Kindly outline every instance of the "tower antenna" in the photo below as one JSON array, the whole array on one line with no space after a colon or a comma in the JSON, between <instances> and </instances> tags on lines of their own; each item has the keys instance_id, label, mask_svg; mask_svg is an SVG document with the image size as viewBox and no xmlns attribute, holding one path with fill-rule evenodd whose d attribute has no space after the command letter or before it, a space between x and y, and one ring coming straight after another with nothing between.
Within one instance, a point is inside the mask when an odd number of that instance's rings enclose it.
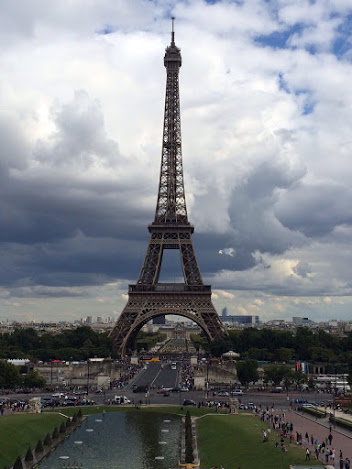
<instances>
[{"instance_id":1,"label":"tower antenna","mask_svg":"<svg viewBox=\"0 0 352 469\"><path fill-rule=\"evenodd\" d=\"M172 25L171 40L171 45L175 45L175 40L174 25L175 17L170 18L172 19Z\"/></svg>"}]
</instances>

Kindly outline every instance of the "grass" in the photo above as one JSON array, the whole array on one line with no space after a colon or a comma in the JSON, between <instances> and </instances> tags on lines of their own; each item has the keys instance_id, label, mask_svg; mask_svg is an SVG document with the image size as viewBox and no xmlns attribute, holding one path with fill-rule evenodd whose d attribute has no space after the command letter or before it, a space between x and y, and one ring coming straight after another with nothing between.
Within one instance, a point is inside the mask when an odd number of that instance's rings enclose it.
<instances>
[{"instance_id":1,"label":"grass","mask_svg":"<svg viewBox=\"0 0 352 469\"><path fill-rule=\"evenodd\" d=\"M0 468L2 469L13 464L18 456L24 456L28 448L34 449L39 439L43 441L47 433L52 432L57 425L58 428L65 419L57 413L50 414L50 413L37 414L21 413L11 414L0 416Z\"/></svg>"},{"instance_id":2,"label":"grass","mask_svg":"<svg viewBox=\"0 0 352 469\"><path fill-rule=\"evenodd\" d=\"M305 464L305 451L296 445L290 445L288 440L284 441L288 452L283 453L280 447L275 448L275 441L280 442L280 437L275 432L271 432L268 442L263 443L261 431L263 424L259 419L249 415L241 414L237 415L217 416L207 416L197 421L199 451L201 464L203 468L222 465L229 468L262 469L279 469L288 468L290 464ZM312 466L321 464L313 458L308 464Z\"/></svg>"}]
</instances>

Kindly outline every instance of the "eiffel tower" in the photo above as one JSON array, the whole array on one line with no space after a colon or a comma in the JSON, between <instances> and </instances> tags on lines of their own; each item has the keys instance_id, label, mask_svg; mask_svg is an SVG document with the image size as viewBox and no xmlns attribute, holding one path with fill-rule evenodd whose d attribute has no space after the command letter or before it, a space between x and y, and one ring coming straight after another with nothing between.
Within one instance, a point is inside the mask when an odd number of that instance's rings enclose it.
<instances>
[{"instance_id":1,"label":"eiffel tower","mask_svg":"<svg viewBox=\"0 0 352 469\"><path fill-rule=\"evenodd\" d=\"M178 75L182 62L180 50L175 44L174 18L172 18L171 44L166 49L164 64L167 73L161 165L158 195L154 221L148 227L151 235L144 261L135 285L129 285L128 301L111 333L113 348L123 356L132 352L134 339L141 327L153 318L164 315L179 315L190 319L197 323L210 341L228 335L211 301L211 285L204 285L193 247L191 236L195 227L189 223L187 214L184 188L181 139L179 84ZM159 278L164 249L179 249L184 279L184 283L160 283Z\"/></svg>"}]
</instances>

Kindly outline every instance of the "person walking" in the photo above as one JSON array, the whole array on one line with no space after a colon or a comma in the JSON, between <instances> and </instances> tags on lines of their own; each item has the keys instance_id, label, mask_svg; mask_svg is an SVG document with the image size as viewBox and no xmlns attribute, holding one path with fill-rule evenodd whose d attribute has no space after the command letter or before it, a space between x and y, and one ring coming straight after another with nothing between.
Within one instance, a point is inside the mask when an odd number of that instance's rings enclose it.
<instances>
[{"instance_id":1,"label":"person walking","mask_svg":"<svg viewBox=\"0 0 352 469\"><path fill-rule=\"evenodd\" d=\"M307 460L305 461L310 460L310 452L309 448L306 448L306 453L305 460Z\"/></svg>"},{"instance_id":2,"label":"person walking","mask_svg":"<svg viewBox=\"0 0 352 469\"><path fill-rule=\"evenodd\" d=\"M325 449L325 462L328 463L329 461L330 454L330 450L327 446Z\"/></svg>"},{"instance_id":3,"label":"person walking","mask_svg":"<svg viewBox=\"0 0 352 469\"><path fill-rule=\"evenodd\" d=\"M340 469L344 469L344 460L341 456L339 463L339 467Z\"/></svg>"}]
</instances>

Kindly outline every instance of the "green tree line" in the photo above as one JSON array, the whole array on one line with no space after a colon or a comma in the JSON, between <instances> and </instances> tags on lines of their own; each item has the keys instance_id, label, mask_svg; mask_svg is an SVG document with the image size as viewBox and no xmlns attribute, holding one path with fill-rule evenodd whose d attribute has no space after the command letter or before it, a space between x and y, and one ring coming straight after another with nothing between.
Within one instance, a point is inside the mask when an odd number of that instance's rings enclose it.
<instances>
[{"instance_id":1,"label":"green tree line","mask_svg":"<svg viewBox=\"0 0 352 469\"><path fill-rule=\"evenodd\" d=\"M295 331L279 331L268 329L263 329L247 328L243 330L237 330L229 331L228 337L208 343L203 334L191 337L197 350L202 348L215 357L219 357L224 353L230 350L240 353L241 358L252 359L260 361L277 362L288 362L294 360L307 361L313 363L323 363L329 365L332 371L340 364L344 364L344 369L352 359L352 335L351 331L347 336L341 338L335 335L329 334L322 330L316 332L304 327L300 327Z\"/></svg>"},{"instance_id":2,"label":"green tree line","mask_svg":"<svg viewBox=\"0 0 352 469\"><path fill-rule=\"evenodd\" d=\"M54 335L47 333L40 335L32 328L16 328L13 333L5 333L0 335L0 359L13 359L26 358L32 361L41 361L45 362L56 359L56 360L69 361L73 360L77 361L84 360L95 357L108 357L117 358L117 353L114 353L111 340L108 333L101 333L95 332L90 326L83 326L75 329L63 331ZM164 339L164 334L152 334L139 331L136 340L136 347L147 350L160 341Z\"/></svg>"}]
</instances>

